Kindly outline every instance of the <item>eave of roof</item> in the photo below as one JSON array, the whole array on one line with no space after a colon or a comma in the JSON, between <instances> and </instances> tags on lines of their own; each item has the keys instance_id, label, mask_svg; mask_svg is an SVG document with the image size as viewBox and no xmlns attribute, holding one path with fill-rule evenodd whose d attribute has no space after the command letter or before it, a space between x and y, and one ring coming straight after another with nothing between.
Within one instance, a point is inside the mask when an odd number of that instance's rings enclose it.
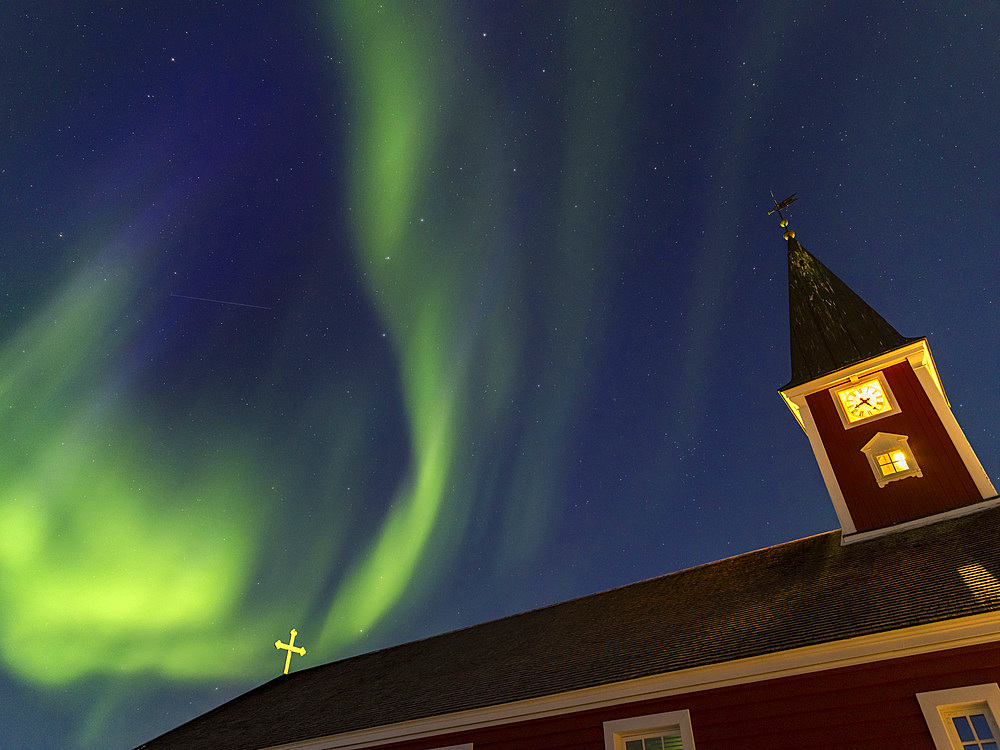
<instances>
[{"instance_id":1,"label":"eave of roof","mask_svg":"<svg viewBox=\"0 0 1000 750\"><path fill-rule=\"evenodd\" d=\"M958 571L973 564L1000 577L1000 546L994 542L1000 507L971 515L849 546L840 545L840 532L830 532L434 637L346 659L277 678L142 746L146 748L256 748L511 702L972 615L1000 610L998 598L975 595Z\"/></svg>"}]
</instances>

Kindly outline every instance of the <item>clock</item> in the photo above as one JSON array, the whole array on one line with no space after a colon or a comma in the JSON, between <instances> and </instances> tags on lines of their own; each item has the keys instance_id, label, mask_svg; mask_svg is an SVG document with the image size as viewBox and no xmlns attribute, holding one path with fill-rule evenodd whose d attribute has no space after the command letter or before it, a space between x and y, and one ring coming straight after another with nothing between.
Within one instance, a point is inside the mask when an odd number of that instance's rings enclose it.
<instances>
[{"instance_id":1,"label":"clock","mask_svg":"<svg viewBox=\"0 0 1000 750\"><path fill-rule=\"evenodd\" d=\"M872 376L834 388L831 392L840 409L841 417L845 425L849 427L867 420L895 413L899 411L881 372Z\"/></svg>"}]
</instances>

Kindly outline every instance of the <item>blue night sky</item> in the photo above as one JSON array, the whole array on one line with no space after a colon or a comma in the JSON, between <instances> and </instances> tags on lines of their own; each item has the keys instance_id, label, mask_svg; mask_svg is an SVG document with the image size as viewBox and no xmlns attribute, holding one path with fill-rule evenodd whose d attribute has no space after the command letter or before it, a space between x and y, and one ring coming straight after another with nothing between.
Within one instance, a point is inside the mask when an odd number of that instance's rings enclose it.
<instances>
[{"instance_id":1,"label":"blue night sky","mask_svg":"<svg viewBox=\"0 0 1000 750\"><path fill-rule=\"evenodd\" d=\"M1000 12L994 3L600 3L395 2L43 3L14 0L0 4L0 254L0 747L93 749L135 746L279 674L284 660L273 644L295 627L308 654L292 659L296 670L836 528L837 521L806 438L775 392L790 376L785 245L768 201L799 193L788 215L800 241L906 336L927 336L956 415L994 483L1000 481L997 266L1000 237Z\"/></svg>"}]
</instances>

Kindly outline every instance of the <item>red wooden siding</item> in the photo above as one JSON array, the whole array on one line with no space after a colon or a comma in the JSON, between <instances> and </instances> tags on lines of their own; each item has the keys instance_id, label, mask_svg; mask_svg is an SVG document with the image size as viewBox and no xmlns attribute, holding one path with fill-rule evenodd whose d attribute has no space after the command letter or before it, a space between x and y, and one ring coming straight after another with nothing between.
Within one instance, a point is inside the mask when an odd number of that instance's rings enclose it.
<instances>
[{"instance_id":1,"label":"red wooden siding","mask_svg":"<svg viewBox=\"0 0 1000 750\"><path fill-rule=\"evenodd\" d=\"M697 750L733 750L737 748L767 748L771 750L801 750L808 747L829 750L934 750L915 693L1000 681L1000 651L995 644L989 644L717 689L457 733L417 741L385 745L379 750L423 750L472 741L475 750L603 750L603 721L685 709L689 709Z\"/></svg>"},{"instance_id":2,"label":"red wooden siding","mask_svg":"<svg viewBox=\"0 0 1000 750\"><path fill-rule=\"evenodd\" d=\"M900 413L848 429L844 428L833 400L826 390L810 394L807 401L857 530L862 531L886 526L963 506L982 499L968 471L908 362L903 362L882 370L901 409ZM924 476L894 481L879 489L866 458L861 449L878 431L909 436L908 444Z\"/></svg>"}]
</instances>

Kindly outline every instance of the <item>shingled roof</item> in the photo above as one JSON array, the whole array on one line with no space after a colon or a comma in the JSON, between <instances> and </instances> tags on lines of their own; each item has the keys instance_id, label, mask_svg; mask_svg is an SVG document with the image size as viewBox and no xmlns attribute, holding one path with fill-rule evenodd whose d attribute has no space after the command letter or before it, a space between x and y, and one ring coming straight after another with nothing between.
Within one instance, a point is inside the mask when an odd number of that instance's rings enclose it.
<instances>
[{"instance_id":1,"label":"shingled roof","mask_svg":"<svg viewBox=\"0 0 1000 750\"><path fill-rule=\"evenodd\" d=\"M1000 507L843 547L837 530L487 623L279 677L141 746L146 750L169 748L256 748L505 703L987 612L1000 609L1000 597L971 591L958 571L970 565L1000 578L1000 546L995 541Z\"/></svg>"},{"instance_id":2,"label":"shingled roof","mask_svg":"<svg viewBox=\"0 0 1000 750\"><path fill-rule=\"evenodd\" d=\"M904 338L878 313L814 256L803 248L792 235L787 240L788 254L789 308L791 363L792 379L779 390L786 390L842 368L893 350L921 338Z\"/></svg>"}]
</instances>

